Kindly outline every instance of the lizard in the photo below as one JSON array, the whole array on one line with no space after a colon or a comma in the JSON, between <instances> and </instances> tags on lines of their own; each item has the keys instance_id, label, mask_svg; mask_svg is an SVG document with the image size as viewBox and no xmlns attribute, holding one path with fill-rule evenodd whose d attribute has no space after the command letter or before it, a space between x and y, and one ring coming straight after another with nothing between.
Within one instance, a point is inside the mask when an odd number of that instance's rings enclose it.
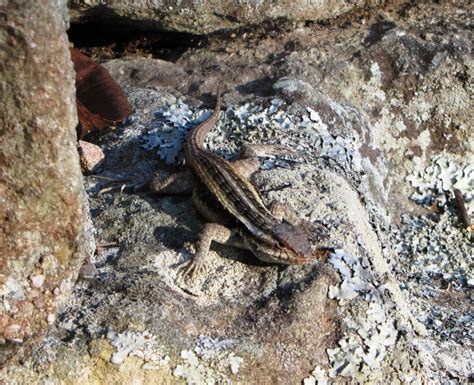
<instances>
[{"instance_id":1,"label":"lizard","mask_svg":"<svg viewBox=\"0 0 474 385\"><path fill-rule=\"evenodd\" d=\"M181 266L182 275L193 278L202 272L211 242L226 244L250 250L259 260L270 263L283 264L306 264L316 259L323 259L332 249L322 246L315 251L311 249L307 230L318 230L317 225L299 218L296 212L276 201L266 206L260 193L249 178L259 167L259 156L296 155L297 153L284 146L260 144L243 146L241 150L241 159L230 161L207 150L204 143L207 135L218 122L221 106L221 85L218 85L215 108L210 117L196 127L187 135L184 145L185 165L191 169L192 183L187 172L176 173L164 178L156 177L150 184L151 191L162 193L177 193L192 190L192 201L198 212L208 221L201 232L196 247L196 252L192 258Z\"/></svg>"}]
</instances>

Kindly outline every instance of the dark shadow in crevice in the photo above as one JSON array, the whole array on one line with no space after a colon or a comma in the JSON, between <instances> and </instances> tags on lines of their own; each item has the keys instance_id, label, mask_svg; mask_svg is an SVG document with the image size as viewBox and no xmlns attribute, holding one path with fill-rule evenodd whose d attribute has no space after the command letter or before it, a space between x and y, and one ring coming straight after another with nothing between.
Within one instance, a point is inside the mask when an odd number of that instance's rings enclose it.
<instances>
[{"instance_id":1,"label":"dark shadow in crevice","mask_svg":"<svg viewBox=\"0 0 474 385\"><path fill-rule=\"evenodd\" d=\"M273 88L273 84L275 83L276 79L268 77L257 79L238 86L236 88L240 93L245 94L251 94L262 97L269 97L275 95L275 91Z\"/></svg>"},{"instance_id":2,"label":"dark shadow in crevice","mask_svg":"<svg viewBox=\"0 0 474 385\"><path fill-rule=\"evenodd\" d=\"M141 56L152 55L152 57L172 62L176 62L180 58L183 53L192 48L201 48L207 44L208 38L203 35L196 35L188 33L152 31L138 28L134 25L125 24L119 20L117 23L113 22L88 22L71 24L68 34L70 40L74 46L90 56L94 56L94 49L107 50L105 59L109 59L121 57L130 54L137 54Z\"/></svg>"}]
</instances>

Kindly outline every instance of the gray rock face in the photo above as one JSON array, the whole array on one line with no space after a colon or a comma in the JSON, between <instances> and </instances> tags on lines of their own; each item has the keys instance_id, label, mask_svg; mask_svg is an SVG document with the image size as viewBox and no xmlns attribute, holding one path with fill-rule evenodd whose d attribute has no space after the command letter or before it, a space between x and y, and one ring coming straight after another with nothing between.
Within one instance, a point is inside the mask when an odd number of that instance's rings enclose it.
<instances>
[{"instance_id":1,"label":"gray rock face","mask_svg":"<svg viewBox=\"0 0 474 385\"><path fill-rule=\"evenodd\" d=\"M320 20L334 17L358 9L377 5L382 2L375 0L366 0L353 3L340 0L336 1L274 1L245 2L225 1L216 2L190 1L137 1L123 0L111 2L100 0L69 0L68 4L71 11L71 22L90 21L116 23L121 23L141 29L151 30L149 29L205 34L225 29L232 29L260 23L267 20L275 20L282 19L294 21Z\"/></svg>"},{"instance_id":2,"label":"gray rock face","mask_svg":"<svg viewBox=\"0 0 474 385\"><path fill-rule=\"evenodd\" d=\"M54 321L57 309L69 294L84 255L83 218L83 188L76 145L76 115L74 95L74 77L65 30L66 26L61 12L66 6L55 1L45 1L32 7L28 1L12 1L0 9L0 125L1 129L0 156L0 251L1 283L0 326L1 363L12 357L21 357Z\"/></svg>"},{"instance_id":3,"label":"gray rock face","mask_svg":"<svg viewBox=\"0 0 474 385\"><path fill-rule=\"evenodd\" d=\"M464 108L472 101L472 73L470 11L465 3L387 5L380 14L345 17L325 26L308 24L269 31L260 29L211 38L205 47L188 50L174 63L150 59L112 60L105 65L125 88L135 112L121 127L99 138L106 159L85 182L100 243L115 243L93 259L98 274L79 283L56 323L57 329L23 367L4 372L19 382L102 383L111 377L115 383L261 383L266 384L383 383L406 384L467 382L473 370L470 303L472 283L471 238L458 224L457 213L444 194L456 185L468 199L473 196L472 145L468 130L469 116ZM189 196L154 196L142 188L154 172L168 173L182 166L181 142L188 131L208 115L218 80L224 81L223 113L207 144L212 151L231 159L243 143L283 143L302 153L301 159L267 159L253 179L267 201L280 200L310 221L321 221L330 232L329 244L338 248L327 261L305 266L272 266L259 263L247 252L214 244L205 271L194 286L177 278L177 265L191 257L203 220L194 210ZM422 205L433 205L444 212L427 215ZM413 202L408 198L417 189Z\"/></svg>"},{"instance_id":4,"label":"gray rock face","mask_svg":"<svg viewBox=\"0 0 474 385\"><path fill-rule=\"evenodd\" d=\"M462 165L466 154L473 154L474 142L470 131L473 89L472 32L470 28L470 9L463 1L450 4L389 7L384 14L362 14L352 20L344 18L327 27L314 25L270 31L259 30L237 33L223 42L218 38L211 38L206 47L186 52L174 63L164 63L158 60L142 59L136 61L134 71L132 61L120 64L113 61L109 64L112 72L114 65L122 69L115 72L123 84L144 83L140 79L149 79L150 86L158 85L171 87L195 95L209 94L220 79L235 87L229 87L228 96L232 102L247 100L255 94L259 96L280 96L288 100L302 101L316 109L321 109L321 122L334 121L337 127L355 131L363 162L374 167L366 171L379 176L372 178L373 190L383 205L387 204L396 222L403 211L421 212L418 206L404 198L412 194L412 185L405 183L404 178L432 164L439 153L446 152ZM338 114L337 104L348 106L347 116L358 113L363 122L356 122L349 128L346 123L348 117ZM177 76L184 71L187 76Z\"/></svg>"},{"instance_id":5,"label":"gray rock face","mask_svg":"<svg viewBox=\"0 0 474 385\"><path fill-rule=\"evenodd\" d=\"M274 384L299 383L304 379L347 377L367 381L394 381L402 376L423 378L425 359L417 353L417 346L410 341L417 333L424 334L424 328L412 315L384 260L384 234L377 229L385 225L365 182L361 181L360 156L342 136L335 140L314 116L314 109L292 111L292 107L279 98L239 105L228 104L224 97L226 109L218 126L209 139L210 149L229 157L242 142L278 142L300 150L304 160L268 160L254 179L268 201L276 199L297 210L303 218L322 221L330 231L330 244L339 248L327 261L305 266L275 266L258 263L250 253L214 244L207 261L206 270L193 285L179 279L176 266L190 258L203 223L187 196L154 196L149 193L122 194L118 183L115 190L102 192L110 182L87 176L87 187L100 243L114 241L116 245L104 252L95 261L99 274L90 280L80 282L74 296L61 314L57 332L45 350L57 359L54 363L38 354L30 361L36 371L19 371L15 374L23 380L34 373L56 371L58 366L66 366L68 379L74 383L93 382L111 375L120 367L118 383L126 383L137 377L148 382L152 374L155 382L218 383L251 383ZM152 89L128 88L128 96L136 111L119 131L111 132L102 138L106 159L98 170L101 176L137 184L146 181L154 170L167 170L164 164L180 164L181 139L188 130L204 118L208 112L193 106L193 101L161 88ZM72 340L68 348L61 340ZM360 203L359 196L365 196L365 204ZM146 369L136 369L134 362Z\"/></svg>"}]
</instances>

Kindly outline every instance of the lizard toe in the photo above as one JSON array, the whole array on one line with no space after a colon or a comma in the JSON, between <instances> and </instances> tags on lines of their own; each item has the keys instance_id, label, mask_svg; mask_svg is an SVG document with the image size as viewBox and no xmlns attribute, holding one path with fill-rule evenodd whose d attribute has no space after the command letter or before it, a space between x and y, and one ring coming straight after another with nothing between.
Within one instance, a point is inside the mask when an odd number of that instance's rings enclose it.
<instances>
[{"instance_id":1,"label":"lizard toe","mask_svg":"<svg viewBox=\"0 0 474 385\"><path fill-rule=\"evenodd\" d=\"M178 272L177 272L179 280L189 280L190 282L194 282L199 275L203 269L202 263L200 263L196 262L193 257L192 259L184 262L178 266Z\"/></svg>"}]
</instances>

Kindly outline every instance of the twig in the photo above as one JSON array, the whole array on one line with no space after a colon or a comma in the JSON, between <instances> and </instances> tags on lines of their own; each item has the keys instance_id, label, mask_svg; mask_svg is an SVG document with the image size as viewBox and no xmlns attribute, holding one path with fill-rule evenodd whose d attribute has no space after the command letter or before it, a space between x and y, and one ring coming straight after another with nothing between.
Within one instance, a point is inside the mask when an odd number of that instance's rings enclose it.
<instances>
[{"instance_id":1,"label":"twig","mask_svg":"<svg viewBox=\"0 0 474 385\"><path fill-rule=\"evenodd\" d=\"M126 184L111 186L101 189L98 193L98 195L102 195L102 194L118 190L119 190L122 194L124 190L129 189L133 189L133 191L137 191L146 187L148 185L140 183L136 183L138 184Z\"/></svg>"},{"instance_id":2,"label":"twig","mask_svg":"<svg viewBox=\"0 0 474 385\"><path fill-rule=\"evenodd\" d=\"M100 253L105 249L113 247L118 245L118 243L116 242L103 242L105 243L100 243L96 244L96 248L95 253L96 255Z\"/></svg>"},{"instance_id":3,"label":"twig","mask_svg":"<svg viewBox=\"0 0 474 385\"><path fill-rule=\"evenodd\" d=\"M130 181L129 179L117 179L110 177L99 175L90 175L89 177L91 178L104 180L118 183L122 183Z\"/></svg>"},{"instance_id":4,"label":"twig","mask_svg":"<svg viewBox=\"0 0 474 385\"><path fill-rule=\"evenodd\" d=\"M466 207L464 199L462 193L459 189L454 189L454 194L456 202L458 207L460 220L466 229L469 233L473 230Z\"/></svg>"}]
</instances>

